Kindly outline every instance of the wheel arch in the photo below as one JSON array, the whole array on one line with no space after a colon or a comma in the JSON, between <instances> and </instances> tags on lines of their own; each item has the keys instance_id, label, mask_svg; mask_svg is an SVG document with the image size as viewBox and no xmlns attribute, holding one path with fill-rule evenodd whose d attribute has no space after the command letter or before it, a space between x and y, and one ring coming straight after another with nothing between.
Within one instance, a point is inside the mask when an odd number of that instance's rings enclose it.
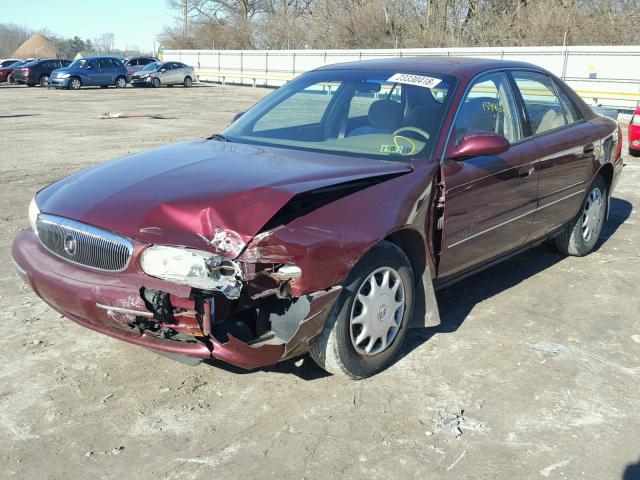
<instances>
[{"instance_id":1,"label":"wheel arch","mask_svg":"<svg viewBox=\"0 0 640 480\"><path fill-rule=\"evenodd\" d=\"M606 163L599 169L595 178L599 175L603 177L603 178L607 187L607 189L605 221L607 221L610 213L611 191L613 182L614 174L614 166L610 163Z\"/></svg>"},{"instance_id":2,"label":"wheel arch","mask_svg":"<svg viewBox=\"0 0 640 480\"><path fill-rule=\"evenodd\" d=\"M426 255L427 247L424 239L420 233L411 228L403 228L388 235L384 240L396 245L405 253L412 267L416 289L415 293L413 317L408 325L412 328L417 328L437 326L441 323L437 301L433 284L433 275Z\"/></svg>"}]
</instances>

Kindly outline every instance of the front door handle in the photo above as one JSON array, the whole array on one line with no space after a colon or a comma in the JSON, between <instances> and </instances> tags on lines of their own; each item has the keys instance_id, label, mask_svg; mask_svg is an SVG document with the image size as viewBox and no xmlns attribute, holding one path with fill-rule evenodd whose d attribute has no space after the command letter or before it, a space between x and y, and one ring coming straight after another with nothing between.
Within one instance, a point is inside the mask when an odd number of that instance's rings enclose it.
<instances>
[{"instance_id":1,"label":"front door handle","mask_svg":"<svg viewBox=\"0 0 640 480\"><path fill-rule=\"evenodd\" d=\"M535 171L535 167L532 165L526 165L528 166L521 167L518 171L519 178L520 177L525 178L531 176Z\"/></svg>"},{"instance_id":2,"label":"front door handle","mask_svg":"<svg viewBox=\"0 0 640 480\"><path fill-rule=\"evenodd\" d=\"M589 143L584 147L583 152L586 154L591 153L594 151L595 147L596 146L592 143Z\"/></svg>"}]
</instances>

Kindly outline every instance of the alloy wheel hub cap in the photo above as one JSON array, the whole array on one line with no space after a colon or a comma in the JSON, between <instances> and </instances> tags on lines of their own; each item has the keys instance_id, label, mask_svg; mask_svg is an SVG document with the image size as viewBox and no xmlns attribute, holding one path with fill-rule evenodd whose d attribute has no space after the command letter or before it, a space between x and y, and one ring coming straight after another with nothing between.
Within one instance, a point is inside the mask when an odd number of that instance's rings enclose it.
<instances>
[{"instance_id":1,"label":"alloy wheel hub cap","mask_svg":"<svg viewBox=\"0 0 640 480\"><path fill-rule=\"evenodd\" d=\"M604 217L604 202L602 197L602 193L599 188L594 188L590 193L585 204L582 217L582 234L585 242L591 242L596 236L596 239L599 235Z\"/></svg>"},{"instance_id":2,"label":"alloy wheel hub cap","mask_svg":"<svg viewBox=\"0 0 640 480\"><path fill-rule=\"evenodd\" d=\"M362 355L369 356L375 355L387 349L392 343L401 327L404 316L405 304L405 294L403 282L399 274L394 268L384 267L376 270L367 277L358 290L352 306L350 320L350 335L352 344L357 352Z\"/></svg>"}]
</instances>

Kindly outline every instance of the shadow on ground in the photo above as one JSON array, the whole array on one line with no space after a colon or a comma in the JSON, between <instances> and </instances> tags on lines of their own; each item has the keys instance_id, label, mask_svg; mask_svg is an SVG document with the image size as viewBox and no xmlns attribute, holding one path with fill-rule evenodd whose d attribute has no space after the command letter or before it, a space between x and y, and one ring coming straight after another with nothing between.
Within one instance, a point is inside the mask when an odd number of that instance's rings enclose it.
<instances>
[{"instance_id":1,"label":"shadow on ground","mask_svg":"<svg viewBox=\"0 0 640 480\"><path fill-rule=\"evenodd\" d=\"M436 327L410 330L397 362L437 334L453 333L458 329L473 309L475 305L526 280L530 277L538 274L566 258L558 253L553 244L549 242L520 254L436 293L442 323ZM315 380L329 375L317 366L309 357L304 356L301 363L298 358L289 360L259 370L272 372L293 374L305 380ZM612 236L631 214L633 206L628 201L612 197L609 219L603 229L600 240L596 248L597 250ZM206 363L239 374L249 374L253 372L213 360Z\"/></svg>"}]
</instances>

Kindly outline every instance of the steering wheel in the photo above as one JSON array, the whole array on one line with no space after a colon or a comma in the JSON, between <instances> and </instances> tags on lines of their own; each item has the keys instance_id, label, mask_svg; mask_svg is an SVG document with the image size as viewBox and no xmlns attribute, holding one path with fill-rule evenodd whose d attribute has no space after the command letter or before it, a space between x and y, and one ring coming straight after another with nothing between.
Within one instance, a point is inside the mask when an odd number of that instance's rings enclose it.
<instances>
[{"instance_id":1,"label":"steering wheel","mask_svg":"<svg viewBox=\"0 0 640 480\"><path fill-rule=\"evenodd\" d=\"M430 134L422 129L421 129L417 127L408 126L404 126L406 127L401 127L394 131L392 135L396 136L401 132L411 132L419 134L421 136L428 142L430 138Z\"/></svg>"}]
</instances>

